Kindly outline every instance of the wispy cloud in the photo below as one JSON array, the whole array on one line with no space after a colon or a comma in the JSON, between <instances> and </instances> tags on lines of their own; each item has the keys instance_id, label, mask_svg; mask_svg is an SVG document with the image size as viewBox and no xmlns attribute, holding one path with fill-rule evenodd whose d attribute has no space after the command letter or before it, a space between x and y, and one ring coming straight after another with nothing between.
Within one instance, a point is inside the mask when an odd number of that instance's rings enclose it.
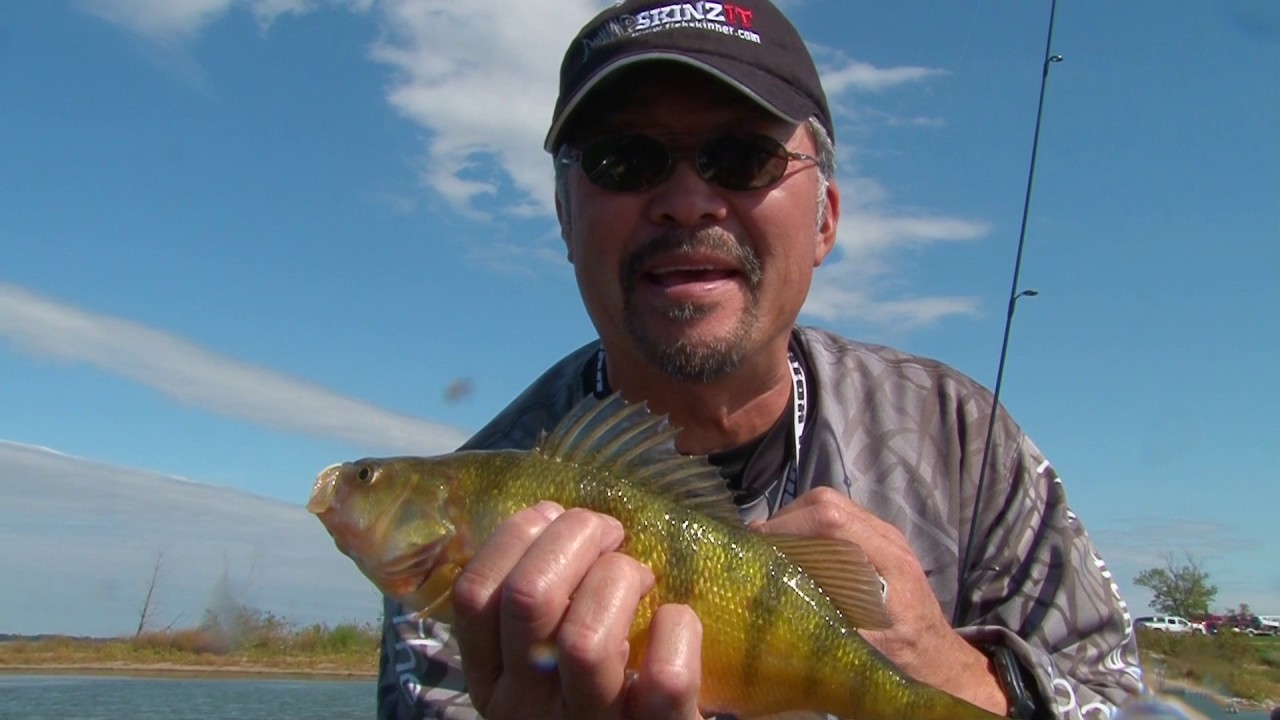
<instances>
[{"instance_id":1,"label":"wispy cloud","mask_svg":"<svg viewBox=\"0 0 1280 720\"><path fill-rule=\"evenodd\" d=\"M322 5L340 6L359 11L366 11L375 0L236 0L80 0L79 6L85 11L164 46L175 46L196 36L207 26L238 6L244 8L253 15L261 29L265 31L280 17L287 14L305 14Z\"/></svg>"},{"instance_id":2,"label":"wispy cloud","mask_svg":"<svg viewBox=\"0 0 1280 720\"><path fill-rule=\"evenodd\" d=\"M88 312L49 300L16 286L0 283L0 337L7 337L27 351L90 364L153 388L176 400L220 414L287 431L341 439L366 448L427 454L452 451L467 435L458 428L393 413L282 374L207 350L179 337L127 320Z\"/></svg>"},{"instance_id":3,"label":"wispy cloud","mask_svg":"<svg viewBox=\"0 0 1280 720\"><path fill-rule=\"evenodd\" d=\"M184 627L198 625L224 573L236 601L302 623L376 622L380 608L378 592L335 547L319 522L301 507L228 489L190 482L151 472L94 462L35 447L0 441L0 570L6 581L0 584L0 631L23 633L50 632L105 636L131 633L137 626L143 598L158 557L162 555L162 574L156 587L156 623Z\"/></svg>"},{"instance_id":4,"label":"wispy cloud","mask_svg":"<svg viewBox=\"0 0 1280 720\"><path fill-rule=\"evenodd\" d=\"M836 64L824 66L821 70L821 77L824 89L830 94L839 95L847 91L880 92L897 86L947 74L945 70L940 69L915 66L878 67L870 63L847 59L829 52Z\"/></svg>"},{"instance_id":5,"label":"wispy cloud","mask_svg":"<svg viewBox=\"0 0 1280 720\"><path fill-rule=\"evenodd\" d=\"M803 309L804 314L826 321L861 320L906 330L927 325L948 317L977 315L981 309L978 300L973 297L925 295L892 295L898 285L894 262L898 253L941 243L970 242L985 236L990 230L989 224L981 221L909 212L895 213L888 208L887 192L874 180L850 173L840 178L843 206L836 250L815 276L810 294Z\"/></svg>"},{"instance_id":6,"label":"wispy cloud","mask_svg":"<svg viewBox=\"0 0 1280 720\"><path fill-rule=\"evenodd\" d=\"M1239 553L1240 549L1251 544L1239 528L1219 523L1183 518L1137 516L1110 523L1106 530L1108 555L1138 563L1144 563L1144 567L1162 566L1168 556L1172 555L1176 561L1181 561L1185 553L1191 551L1197 559L1207 560Z\"/></svg>"},{"instance_id":7,"label":"wispy cloud","mask_svg":"<svg viewBox=\"0 0 1280 720\"><path fill-rule=\"evenodd\" d=\"M1275 567L1263 544L1249 536L1261 531L1186 517L1162 517L1137 515L1090 526L1090 533L1099 547L1104 549L1106 560L1122 589L1124 597L1140 611L1153 598L1150 591L1132 584L1133 579L1143 570L1155 567L1164 567L1171 556L1176 565L1186 562L1186 554L1190 553L1208 574L1210 581L1220 589L1211 609L1221 609L1247 603L1256 609L1280 606L1280 574L1268 575L1258 569Z\"/></svg>"},{"instance_id":8,"label":"wispy cloud","mask_svg":"<svg viewBox=\"0 0 1280 720\"><path fill-rule=\"evenodd\" d=\"M158 44L169 46L185 41L196 35L205 26L226 12L235 0L81 0L79 6L87 12L142 36Z\"/></svg>"}]
</instances>

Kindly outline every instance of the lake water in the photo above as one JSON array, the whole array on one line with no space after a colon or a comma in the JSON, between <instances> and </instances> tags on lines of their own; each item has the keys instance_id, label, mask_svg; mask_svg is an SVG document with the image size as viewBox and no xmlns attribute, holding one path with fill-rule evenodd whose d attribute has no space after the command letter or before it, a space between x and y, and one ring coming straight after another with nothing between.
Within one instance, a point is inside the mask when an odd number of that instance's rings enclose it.
<instances>
[{"instance_id":1,"label":"lake water","mask_svg":"<svg viewBox=\"0 0 1280 720\"><path fill-rule=\"evenodd\" d=\"M0 675L0 720L310 720L314 718L340 720L373 718L375 707L375 682L370 679L339 681L264 679L155 678L117 677Z\"/></svg>"},{"instance_id":2,"label":"lake water","mask_svg":"<svg viewBox=\"0 0 1280 720\"><path fill-rule=\"evenodd\" d=\"M107 677L62 675L0 675L0 720L310 720L317 717L327 720L352 720L374 717L375 685L371 679L345 681L317 680ZM1185 702L1212 720L1268 720L1269 712L1244 712L1228 714L1204 696L1186 695Z\"/></svg>"}]
</instances>

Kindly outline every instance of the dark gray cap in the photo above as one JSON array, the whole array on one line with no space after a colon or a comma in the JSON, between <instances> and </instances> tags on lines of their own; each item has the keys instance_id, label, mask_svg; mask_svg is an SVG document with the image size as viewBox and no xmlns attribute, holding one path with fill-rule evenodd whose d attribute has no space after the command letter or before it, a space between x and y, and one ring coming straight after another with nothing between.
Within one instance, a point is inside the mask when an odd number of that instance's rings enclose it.
<instances>
[{"instance_id":1,"label":"dark gray cap","mask_svg":"<svg viewBox=\"0 0 1280 720\"><path fill-rule=\"evenodd\" d=\"M798 123L815 116L834 140L827 101L811 56L793 24L768 0L737 0L733 3L709 2L664 2L653 0L624 0L599 14L584 26L568 48L560 69L560 92L544 147L551 153L560 145L566 124L587 96L615 71L646 61L661 60L681 63L706 72L734 88L777 116Z\"/></svg>"}]
</instances>

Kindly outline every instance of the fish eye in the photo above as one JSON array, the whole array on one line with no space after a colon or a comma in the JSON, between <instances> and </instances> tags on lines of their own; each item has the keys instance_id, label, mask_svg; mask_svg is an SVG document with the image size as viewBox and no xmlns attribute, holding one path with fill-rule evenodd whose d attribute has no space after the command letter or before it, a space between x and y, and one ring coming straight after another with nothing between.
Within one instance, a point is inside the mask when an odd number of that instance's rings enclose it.
<instances>
[{"instance_id":1,"label":"fish eye","mask_svg":"<svg viewBox=\"0 0 1280 720\"><path fill-rule=\"evenodd\" d=\"M373 473L368 465L361 465L356 475L359 480L367 484L372 481Z\"/></svg>"}]
</instances>

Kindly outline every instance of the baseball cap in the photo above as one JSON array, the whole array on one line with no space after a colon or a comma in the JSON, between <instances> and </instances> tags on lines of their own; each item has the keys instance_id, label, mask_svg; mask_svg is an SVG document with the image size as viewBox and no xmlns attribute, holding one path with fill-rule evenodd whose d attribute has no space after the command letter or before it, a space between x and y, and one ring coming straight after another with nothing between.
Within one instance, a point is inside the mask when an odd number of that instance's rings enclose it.
<instances>
[{"instance_id":1,"label":"baseball cap","mask_svg":"<svg viewBox=\"0 0 1280 720\"><path fill-rule=\"evenodd\" d=\"M708 73L736 89L776 116L798 123L815 116L834 140L828 105L814 62L793 24L768 0L737 0L733 3L711 2L665 2L661 0L621 0L587 23L570 44L561 65L559 94L544 148L551 153L561 144L567 123L589 94L614 72L641 62L656 60L678 62Z\"/></svg>"}]
</instances>

